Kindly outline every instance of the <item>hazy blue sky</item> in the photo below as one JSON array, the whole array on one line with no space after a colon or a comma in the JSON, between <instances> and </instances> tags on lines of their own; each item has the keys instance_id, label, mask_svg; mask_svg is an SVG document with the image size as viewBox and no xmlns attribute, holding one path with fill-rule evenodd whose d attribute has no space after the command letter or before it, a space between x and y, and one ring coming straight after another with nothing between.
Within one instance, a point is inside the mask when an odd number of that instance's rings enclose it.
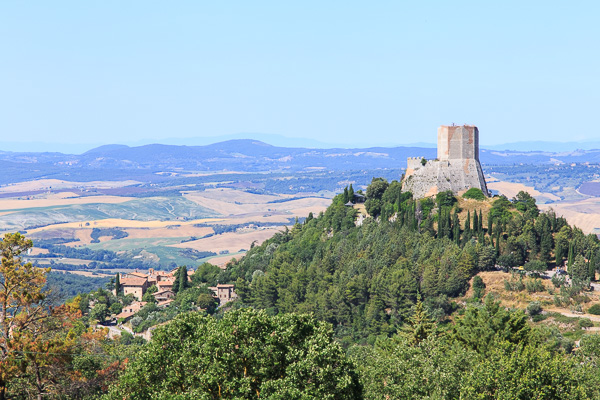
<instances>
[{"instance_id":1,"label":"hazy blue sky","mask_svg":"<svg viewBox=\"0 0 600 400\"><path fill-rule=\"evenodd\" d=\"M176 138L207 137L255 132L352 145L387 145L435 141L437 125L470 123L479 126L483 145L528 140L590 140L600 138L597 126L600 106L600 1L410 1L148 1L3 1L0 6L0 142L33 141L84 143L141 143Z\"/></svg>"}]
</instances>

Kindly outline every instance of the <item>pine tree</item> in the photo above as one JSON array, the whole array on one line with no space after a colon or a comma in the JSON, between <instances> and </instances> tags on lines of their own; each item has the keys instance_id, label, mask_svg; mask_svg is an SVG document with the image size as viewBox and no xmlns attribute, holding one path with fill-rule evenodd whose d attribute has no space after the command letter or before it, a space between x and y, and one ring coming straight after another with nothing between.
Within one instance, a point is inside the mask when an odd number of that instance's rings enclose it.
<instances>
[{"instance_id":1,"label":"pine tree","mask_svg":"<svg viewBox=\"0 0 600 400\"><path fill-rule=\"evenodd\" d=\"M420 293L417 293L417 301L415 305L413 315L407 319L409 326L403 330L408 339L409 343L414 346L418 345L436 332L436 324L430 317L422 302Z\"/></svg>"}]
</instances>

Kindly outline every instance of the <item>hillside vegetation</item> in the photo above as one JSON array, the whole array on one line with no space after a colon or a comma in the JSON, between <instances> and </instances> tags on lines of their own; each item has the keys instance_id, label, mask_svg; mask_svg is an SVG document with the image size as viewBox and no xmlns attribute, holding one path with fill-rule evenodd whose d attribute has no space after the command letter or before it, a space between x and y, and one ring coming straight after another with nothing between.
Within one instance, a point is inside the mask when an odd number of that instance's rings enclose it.
<instances>
[{"instance_id":1,"label":"hillside vegetation","mask_svg":"<svg viewBox=\"0 0 600 400\"><path fill-rule=\"evenodd\" d=\"M361 226L355 225L355 209L346 205L344 194L336 196L326 212L274 237L249 251L246 257L229 267L230 279L235 282L243 304L266 310L270 314L294 312L311 312L334 325L337 335L347 342L368 340L371 344L378 335L388 336L396 332L410 314L418 293L423 296L425 304L435 318L442 321L457 308L452 299L465 293L470 279L480 271L495 269L497 265L506 269L524 265L526 269L545 270L557 261L560 265L568 255L571 259L570 268L575 285L585 288L600 265L600 243L595 235L585 235L551 212L540 213L533 198L522 192L512 201L502 197L481 201L467 199L459 201L450 193L440 193L435 201L431 199L413 200L409 193L401 193L400 183L375 179L367 191L366 209L376 218L367 218Z\"/></svg>"},{"instance_id":2,"label":"hillside vegetation","mask_svg":"<svg viewBox=\"0 0 600 400\"><path fill-rule=\"evenodd\" d=\"M457 198L449 192L440 193L435 199L413 199L411 194L402 192L400 183L374 179L367 189L364 207L371 217L357 219L352 186L334 198L331 207L317 216L312 215L250 250L244 258L230 263L225 270L203 263L189 281L178 279L175 301L162 311L150 302L131 321L131 326L140 331L156 325L150 344L124 333L119 340L100 339L95 323L122 309L130 299L101 290L70 300L61 315L42 307L44 319L36 325L53 324L57 328L23 342L8 330L0 342L0 350L24 345L44 351L12 353L6 350L0 392L14 397L21 393L52 393L66 398L295 399L401 399L591 399L599 397L600 335L581 335L578 352L556 327L534 323L544 318L539 305L528 306L526 311L506 308L491 295L485 296L486 283L477 275L520 267L531 276L533 290L546 290L535 283L535 276L566 260L570 281L556 279L558 301L576 304L584 297L599 267L600 243L595 235L586 235L551 212L540 212L532 196L521 192L512 200L501 197L481 200ZM14 267L21 264L19 253L32 246L18 234L6 236L1 246L18 245L3 259L1 273L17 286L12 292L24 309L33 308L46 299L40 288L44 272ZM207 286L217 283L233 282L240 299L217 309ZM507 291L522 291L529 285L517 275L505 284ZM31 273L35 281L22 289L13 277ZM24 290L37 294L35 300L21 295ZM176 275L187 276L185 266ZM13 332L33 332L22 327Z\"/></svg>"}]
</instances>

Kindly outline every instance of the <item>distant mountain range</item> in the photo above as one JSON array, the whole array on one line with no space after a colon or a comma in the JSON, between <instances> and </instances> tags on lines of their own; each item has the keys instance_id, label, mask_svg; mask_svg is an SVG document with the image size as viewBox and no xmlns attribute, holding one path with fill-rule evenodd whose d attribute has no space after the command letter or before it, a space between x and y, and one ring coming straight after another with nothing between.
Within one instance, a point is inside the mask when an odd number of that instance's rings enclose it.
<instances>
[{"instance_id":1,"label":"distant mountain range","mask_svg":"<svg viewBox=\"0 0 600 400\"><path fill-rule=\"evenodd\" d=\"M429 147L377 147L348 149L342 148L322 149L273 146L257 140L240 139L199 146L185 146L154 144L140 146L108 145L98 147L79 155L50 152L0 152L0 166L4 172L0 177L0 184L31 179L50 178L70 180L119 179L134 179L140 175L154 175L158 172L171 171L233 171L246 172L331 170L365 170L406 168L406 157L423 157L430 159L436 158L436 149ZM600 150L585 150L556 152L544 151L506 151L482 149L480 155L482 164L487 165L600 162Z\"/></svg>"},{"instance_id":2,"label":"distant mountain range","mask_svg":"<svg viewBox=\"0 0 600 400\"><path fill-rule=\"evenodd\" d=\"M151 144L156 144L183 146L204 146L232 140L246 139L265 142L277 147L309 148L314 149L333 149L366 148L371 146L368 142L362 143L335 143L306 138L293 138L276 134L254 133L238 133L226 135L207 137L191 137L183 138L171 137L158 140L150 140L128 141L121 143L131 147L138 147ZM600 149L600 141L578 141L562 142L540 141L524 141L493 145L481 145L481 147L491 150L503 150L533 152L541 151L548 152L557 152ZM36 142L0 141L0 150L16 152L60 152L68 154L81 154L93 148L100 146L102 144L84 143ZM414 147L435 148L437 144L424 142L404 143L380 143L376 147Z\"/></svg>"}]
</instances>

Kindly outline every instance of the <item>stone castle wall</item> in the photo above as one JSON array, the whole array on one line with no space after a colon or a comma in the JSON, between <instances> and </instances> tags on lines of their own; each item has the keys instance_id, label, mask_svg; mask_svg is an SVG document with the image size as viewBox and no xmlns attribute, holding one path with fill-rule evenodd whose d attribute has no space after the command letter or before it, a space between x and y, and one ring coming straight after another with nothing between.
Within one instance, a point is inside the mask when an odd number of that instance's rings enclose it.
<instances>
[{"instance_id":1,"label":"stone castle wall","mask_svg":"<svg viewBox=\"0 0 600 400\"><path fill-rule=\"evenodd\" d=\"M433 196L440 192L450 190L457 194L473 187L481 190L485 195L489 195L481 166L479 162L479 132L476 126L443 126L438 129L438 159L429 161L423 166L421 162L422 157L411 157L407 159L407 168L403 182L403 190L411 191L416 198Z\"/></svg>"}]
</instances>

